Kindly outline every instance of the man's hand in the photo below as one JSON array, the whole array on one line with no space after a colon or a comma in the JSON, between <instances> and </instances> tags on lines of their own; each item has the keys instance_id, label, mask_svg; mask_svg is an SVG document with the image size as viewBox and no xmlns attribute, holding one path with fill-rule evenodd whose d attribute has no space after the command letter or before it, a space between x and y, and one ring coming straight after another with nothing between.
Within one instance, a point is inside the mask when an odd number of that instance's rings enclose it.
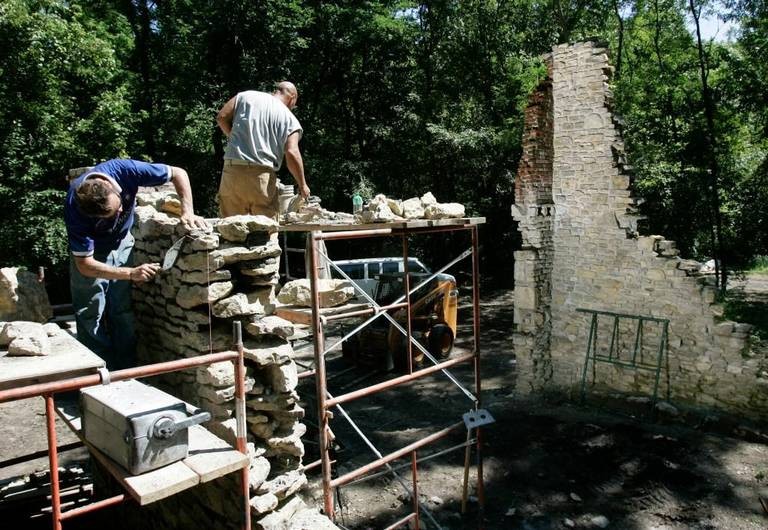
<instances>
[{"instance_id":1,"label":"man's hand","mask_svg":"<svg viewBox=\"0 0 768 530\"><path fill-rule=\"evenodd\" d=\"M188 173L182 168L172 166L172 183L174 186L181 204L181 214L180 219L183 225L189 230L199 229L208 231L210 228L207 222L201 217L194 214L193 200Z\"/></svg>"},{"instance_id":2,"label":"man's hand","mask_svg":"<svg viewBox=\"0 0 768 530\"><path fill-rule=\"evenodd\" d=\"M142 283L151 280L159 272L161 268L160 264L154 263L145 263L131 269L130 274L130 281L137 283Z\"/></svg>"},{"instance_id":3,"label":"man's hand","mask_svg":"<svg viewBox=\"0 0 768 530\"><path fill-rule=\"evenodd\" d=\"M299 192L302 197L307 201L310 195L310 189L305 183L304 185L299 187Z\"/></svg>"},{"instance_id":4,"label":"man's hand","mask_svg":"<svg viewBox=\"0 0 768 530\"><path fill-rule=\"evenodd\" d=\"M187 229L192 230L198 229L207 231L210 230L210 226L208 222L203 218L197 215L191 214L183 214L180 218L181 222Z\"/></svg>"}]
</instances>

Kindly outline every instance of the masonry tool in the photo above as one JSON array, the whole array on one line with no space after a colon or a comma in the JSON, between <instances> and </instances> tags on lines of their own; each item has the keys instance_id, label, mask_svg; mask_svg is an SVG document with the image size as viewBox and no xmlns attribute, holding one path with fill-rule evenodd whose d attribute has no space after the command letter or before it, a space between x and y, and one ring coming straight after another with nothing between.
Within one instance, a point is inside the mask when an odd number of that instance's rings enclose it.
<instances>
[{"instance_id":1,"label":"masonry tool","mask_svg":"<svg viewBox=\"0 0 768 530\"><path fill-rule=\"evenodd\" d=\"M181 250L186 240L190 236L184 235L173 243L170 248L166 252L163 260L162 267L162 271L168 271L173 267L177 260Z\"/></svg>"},{"instance_id":2,"label":"masonry tool","mask_svg":"<svg viewBox=\"0 0 768 530\"><path fill-rule=\"evenodd\" d=\"M126 380L82 389L80 394L83 433L87 442L110 457L132 474L136 475L147 472L186 458L188 453L189 427L208 421L211 417L210 413L190 406L184 402L160 390L135 380Z\"/></svg>"}]
</instances>

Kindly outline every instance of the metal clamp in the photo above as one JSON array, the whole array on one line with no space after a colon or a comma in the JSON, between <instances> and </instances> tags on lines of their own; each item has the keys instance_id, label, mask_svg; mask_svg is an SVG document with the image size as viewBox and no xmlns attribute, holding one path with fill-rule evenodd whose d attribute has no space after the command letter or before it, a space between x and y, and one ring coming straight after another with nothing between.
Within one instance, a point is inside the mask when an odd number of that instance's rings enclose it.
<instances>
[{"instance_id":1,"label":"metal clamp","mask_svg":"<svg viewBox=\"0 0 768 530\"><path fill-rule=\"evenodd\" d=\"M110 372L108 371L106 367L100 367L96 368L101 380L101 384L106 386L110 384L111 380Z\"/></svg>"},{"instance_id":2,"label":"metal clamp","mask_svg":"<svg viewBox=\"0 0 768 530\"><path fill-rule=\"evenodd\" d=\"M496 422L495 420L488 410L484 409L479 409L470 411L462 415L464 423L468 430Z\"/></svg>"}]
</instances>

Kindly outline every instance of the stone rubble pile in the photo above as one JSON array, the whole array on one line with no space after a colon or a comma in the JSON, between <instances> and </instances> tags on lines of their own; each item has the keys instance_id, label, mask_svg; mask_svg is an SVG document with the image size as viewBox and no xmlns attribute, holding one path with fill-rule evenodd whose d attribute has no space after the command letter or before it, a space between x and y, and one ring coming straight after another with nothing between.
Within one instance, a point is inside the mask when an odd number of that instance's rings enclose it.
<instances>
[{"instance_id":1,"label":"stone rubble pile","mask_svg":"<svg viewBox=\"0 0 768 530\"><path fill-rule=\"evenodd\" d=\"M54 315L43 283L39 280L37 275L19 267L0 268L0 321L7 321L18 320L45 323Z\"/></svg>"},{"instance_id":2,"label":"stone rubble pile","mask_svg":"<svg viewBox=\"0 0 768 530\"><path fill-rule=\"evenodd\" d=\"M275 221L263 216L238 216L214 220L210 231L189 231L179 222L177 199L169 191L139 193L134 229L136 263L162 263L167 249L180 237L187 237L177 261L170 270L163 271L152 281L134 286L134 311L139 342L138 355L141 364L167 361L232 349L232 321L242 321L246 368L248 446L251 458L250 481L252 516L264 528L283 528L283 514L298 511L292 495L307 483L301 468L304 448L301 438L307 429L300 421L304 414L295 391L298 381L292 346L288 340L294 331L291 323L272 314L277 303L276 290L281 249L272 235L278 230ZM236 420L234 412L234 368L232 362L222 362L190 371L168 374L158 383L172 393L210 412L213 419L204 426L233 445L236 438ZM219 488L193 488L188 496L207 507L222 507L207 511L209 522L196 521L197 527L224 528L222 521L239 521L229 510L242 505L237 499L238 488L225 476Z\"/></svg>"},{"instance_id":3,"label":"stone rubble pile","mask_svg":"<svg viewBox=\"0 0 768 530\"><path fill-rule=\"evenodd\" d=\"M439 203L430 191L422 196L403 200L389 198L382 194L378 194L365 205L362 212L354 215L343 212L334 212L324 209L318 204L304 204L295 212L286 212L282 219L285 224L311 223L316 224L359 224L380 223L419 219L427 219L432 220L452 218L460 218L466 215L464 206L459 203Z\"/></svg>"},{"instance_id":4,"label":"stone rubble pile","mask_svg":"<svg viewBox=\"0 0 768 530\"><path fill-rule=\"evenodd\" d=\"M51 344L49 338L65 333L62 329L54 323L44 324L26 321L14 321L0 324L0 348L7 348L7 356L38 356L49 355Z\"/></svg>"},{"instance_id":5,"label":"stone rubble pile","mask_svg":"<svg viewBox=\"0 0 768 530\"><path fill-rule=\"evenodd\" d=\"M357 216L358 221L362 223L371 223L420 219L428 219L432 220L450 218L460 218L465 216L465 209L463 205L458 203L439 203L431 192L427 192L424 196L411 198L404 201L389 198L382 194L377 195L367 204L362 213Z\"/></svg>"}]
</instances>

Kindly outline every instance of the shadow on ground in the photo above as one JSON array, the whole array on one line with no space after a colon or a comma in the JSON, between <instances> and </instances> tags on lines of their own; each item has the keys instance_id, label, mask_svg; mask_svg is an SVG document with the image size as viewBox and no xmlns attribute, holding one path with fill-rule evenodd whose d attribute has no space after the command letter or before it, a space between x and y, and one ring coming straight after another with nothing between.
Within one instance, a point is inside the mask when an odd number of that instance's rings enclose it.
<instances>
[{"instance_id":1,"label":"shadow on ground","mask_svg":"<svg viewBox=\"0 0 768 530\"><path fill-rule=\"evenodd\" d=\"M462 480L464 456L463 449L425 462L419 465L418 493L421 502L437 524L422 510L422 528L463 529L467 528L544 530L565 528L666 529L765 529L768 519L758 497L768 497L768 446L712 432L709 424L693 425L650 423L646 416L632 417L574 405L564 401L524 400L514 394L515 366L511 345L512 311L510 293L492 293L483 297L481 347L483 354L483 402L496 418L496 423L483 431L485 510L480 514L474 465L470 473L470 496L466 515L461 513ZM346 411L381 453L386 454L457 421L471 407L471 401L444 377L435 376L347 404ZM390 473L341 489L337 501L337 524L346 529L384 528L406 515L411 509L410 497ZM372 451L337 413L331 425L343 450L336 455L340 475L376 458ZM339 394L351 390L343 387L367 372L361 368L329 382L329 392ZM464 434L459 434L418 452L420 458L464 441ZM458 380L473 393L472 370L464 366L451 370ZM322 503L318 472L313 473L307 497L321 507ZM312 381L305 381L300 389L310 415L314 407ZM329 375L348 367L341 358L329 361ZM397 471L410 489L410 466ZM316 446L308 444L307 462L317 458ZM462 322L468 321L470 308L462 304ZM468 330L464 323L465 340L457 346L467 349ZM380 374L365 381L367 385L386 376Z\"/></svg>"}]
</instances>

